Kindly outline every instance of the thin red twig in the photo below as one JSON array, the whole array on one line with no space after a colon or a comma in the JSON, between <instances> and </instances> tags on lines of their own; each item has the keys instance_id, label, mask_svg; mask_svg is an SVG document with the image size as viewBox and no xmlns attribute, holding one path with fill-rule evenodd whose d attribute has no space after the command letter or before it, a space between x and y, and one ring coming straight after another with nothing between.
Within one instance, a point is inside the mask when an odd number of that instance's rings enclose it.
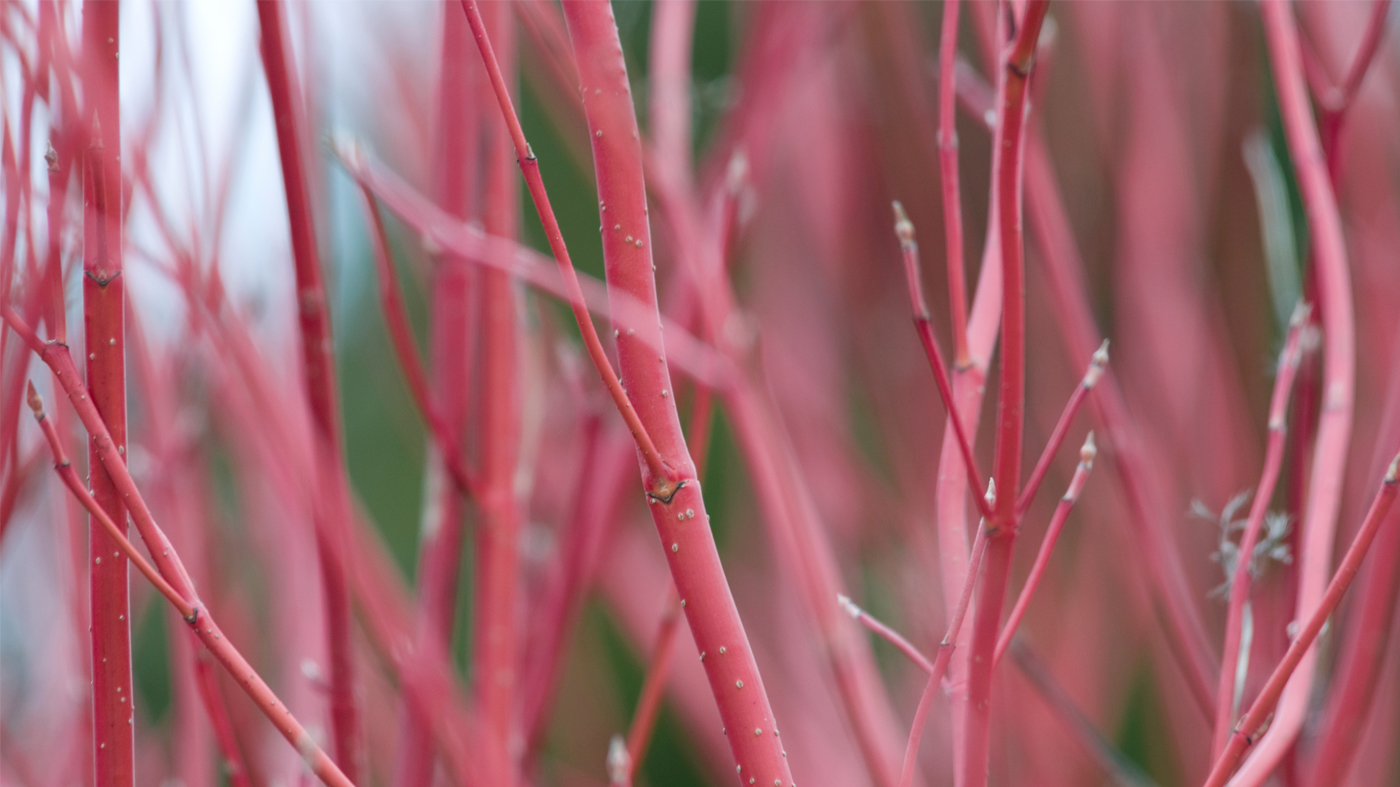
<instances>
[{"instance_id":1,"label":"thin red twig","mask_svg":"<svg viewBox=\"0 0 1400 787\"><path fill-rule=\"evenodd\" d=\"M1005 623L997 643L993 660L993 669L999 662L1009 646L1046 569L1056 542L1090 474L1097 451L1094 442L1093 432L1090 432L1080 451L1080 459L1067 490L1057 505L1025 584Z\"/></svg>"},{"instance_id":2,"label":"thin red twig","mask_svg":"<svg viewBox=\"0 0 1400 787\"><path fill-rule=\"evenodd\" d=\"M895 230L900 242L914 323L934 375L937 388L946 410L950 415L948 420L958 441L970 485L976 493L986 488L976 464L970 443L960 419L953 416L956 412L952 390L947 373L947 368L931 328L930 315L922 290L918 249L913 225L897 200L892 206L896 217ZM973 494L981 516L985 518L992 516L992 510L982 496Z\"/></svg>"},{"instance_id":3,"label":"thin red twig","mask_svg":"<svg viewBox=\"0 0 1400 787\"><path fill-rule=\"evenodd\" d=\"M965 614L970 604L973 590L982 574L981 570L986 547L989 539L985 523L979 525L972 550L967 576L947 631L939 646L937 656L929 672L929 679L923 692L912 723L899 783L900 787L909 787L913 782L923 728L934 697L946 672L960 632Z\"/></svg>"},{"instance_id":4,"label":"thin red twig","mask_svg":"<svg viewBox=\"0 0 1400 787\"><path fill-rule=\"evenodd\" d=\"M1212 756L1217 758L1224 749L1236 708L1236 665L1239 661L1245 607L1248 601L1252 578L1250 563L1281 469L1286 445L1288 402L1301 358L1301 337L1308 320L1309 309L1300 303L1293 316L1284 348L1280 356L1268 417L1268 434L1264 465L1256 488L1246 526L1239 543L1238 560L1231 582L1220 682L1217 697Z\"/></svg>"},{"instance_id":5,"label":"thin red twig","mask_svg":"<svg viewBox=\"0 0 1400 787\"><path fill-rule=\"evenodd\" d=\"M546 237L564 280L565 289L589 355L636 442L650 474L656 480L649 492L664 500L676 492L679 480L672 469L667 468L607 357L590 317L577 276L545 189L536 157L526 140L480 12L473 0L461 0L475 38L498 102L510 132L518 163L545 230Z\"/></svg>"},{"instance_id":6,"label":"thin red twig","mask_svg":"<svg viewBox=\"0 0 1400 787\"><path fill-rule=\"evenodd\" d=\"M1016 508L1017 519L1024 516L1034 499L1035 495L1078 412L1084 401L1097 384L1108 364L1108 341L1106 338L1092 356L1088 369L1069 399L1040 456L1035 467L1022 490Z\"/></svg>"}]
</instances>

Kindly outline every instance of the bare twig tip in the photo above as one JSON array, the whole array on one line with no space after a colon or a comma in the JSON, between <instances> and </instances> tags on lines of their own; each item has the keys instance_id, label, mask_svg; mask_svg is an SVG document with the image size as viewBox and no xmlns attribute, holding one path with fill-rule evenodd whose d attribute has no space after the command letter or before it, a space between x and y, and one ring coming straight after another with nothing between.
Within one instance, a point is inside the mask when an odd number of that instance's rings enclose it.
<instances>
[{"instance_id":1,"label":"bare twig tip","mask_svg":"<svg viewBox=\"0 0 1400 787\"><path fill-rule=\"evenodd\" d=\"M984 497L989 507L994 507L996 504L997 495L996 494L996 487L994 478L988 478L988 487Z\"/></svg>"},{"instance_id":2,"label":"bare twig tip","mask_svg":"<svg viewBox=\"0 0 1400 787\"><path fill-rule=\"evenodd\" d=\"M1109 361L1109 355L1108 351L1109 339L1104 339L1100 347L1096 350L1091 358L1091 362L1083 380L1084 388L1092 389L1101 378Z\"/></svg>"},{"instance_id":3,"label":"bare twig tip","mask_svg":"<svg viewBox=\"0 0 1400 787\"><path fill-rule=\"evenodd\" d=\"M1081 462L1086 468L1091 468L1097 452L1093 431L1090 431L1081 449L1080 456Z\"/></svg>"},{"instance_id":4,"label":"bare twig tip","mask_svg":"<svg viewBox=\"0 0 1400 787\"><path fill-rule=\"evenodd\" d=\"M1383 483L1390 484L1395 484L1400 477L1400 453L1392 461L1389 466Z\"/></svg>"},{"instance_id":5,"label":"bare twig tip","mask_svg":"<svg viewBox=\"0 0 1400 787\"><path fill-rule=\"evenodd\" d=\"M862 612L861 608L853 603L850 598L842 594L837 594L837 601L842 610L848 614L854 619L858 620Z\"/></svg>"},{"instance_id":6,"label":"bare twig tip","mask_svg":"<svg viewBox=\"0 0 1400 787\"><path fill-rule=\"evenodd\" d=\"M908 217L901 203L897 200L892 202L892 207L896 218L895 231L901 245L906 248L914 244L914 226Z\"/></svg>"},{"instance_id":7,"label":"bare twig tip","mask_svg":"<svg viewBox=\"0 0 1400 787\"><path fill-rule=\"evenodd\" d=\"M27 401L37 421L43 421L45 417L45 413L42 399L33 385L32 381L27 381Z\"/></svg>"}]
</instances>

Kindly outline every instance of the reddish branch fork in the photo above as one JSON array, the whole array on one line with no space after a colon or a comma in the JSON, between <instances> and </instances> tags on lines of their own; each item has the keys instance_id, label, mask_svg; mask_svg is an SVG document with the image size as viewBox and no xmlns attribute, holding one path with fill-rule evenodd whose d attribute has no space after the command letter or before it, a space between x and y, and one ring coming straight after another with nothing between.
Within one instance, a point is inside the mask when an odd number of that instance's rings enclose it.
<instances>
[{"instance_id":1,"label":"reddish branch fork","mask_svg":"<svg viewBox=\"0 0 1400 787\"><path fill-rule=\"evenodd\" d=\"M1290 645L1283 658L1271 674L1249 710L1231 732L1223 753L1217 758L1205 783L1206 787L1221 787L1225 785L1244 750L1255 740L1255 736L1269 719L1292 676L1314 644L1328 618L1336 608L1357 573L1366 554L1400 489L1400 455L1390 463L1381 487L1363 523L1337 570L1322 595L1317 606Z\"/></svg>"},{"instance_id":2,"label":"reddish branch fork","mask_svg":"<svg viewBox=\"0 0 1400 787\"><path fill-rule=\"evenodd\" d=\"M352 783L316 743L222 633L199 598L182 562L152 515L129 472L123 456L96 407L86 393L66 345L41 342L30 327L8 305L0 304L0 312L6 322L51 370L95 444L100 468L106 471L146 545L153 567L141 557L118 527L81 484L63 452L57 433L49 422L37 394L30 394L30 405L50 445L58 474L83 506L89 511L112 541L113 551L132 561L173 604L200 639L285 738L294 746L322 782L333 787L351 787Z\"/></svg>"},{"instance_id":3,"label":"reddish branch fork","mask_svg":"<svg viewBox=\"0 0 1400 787\"><path fill-rule=\"evenodd\" d=\"M617 342L622 378L617 384L587 315L564 243L546 197L536 161L521 130L475 2L463 2L515 144L517 158L570 291L572 303L589 351L638 443L644 484L665 554L725 727L741 780L780 787L793 784L773 714L719 559L676 409L664 353L651 348L662 347L642 167L642 152L622 51L610 4L572 1L563 6L577 62L597 174L603 227L605 265L610 292L624 293L651 307L656 321L632 327Z\"/></svg>"},{"instance_id":4,"label":"reddish branch fork","mask_svg":"<svg viewBox=\"0 0 1400 787\"><path fill-rule=\"evenodd\" d=\"M328 304L323 283L302 146L303 123L300 92L283 25L282 4L277 0L259 0L257 7L261 29L262 55L272 103L286 196L296 280L296 293L308 403L322 458L314 517L327 627L332 738L337 758L353 781L358 777L359 739L352 656L350 606L343 562L336 540L343 531L340 423Z\"/></svg>"}]
</instances>

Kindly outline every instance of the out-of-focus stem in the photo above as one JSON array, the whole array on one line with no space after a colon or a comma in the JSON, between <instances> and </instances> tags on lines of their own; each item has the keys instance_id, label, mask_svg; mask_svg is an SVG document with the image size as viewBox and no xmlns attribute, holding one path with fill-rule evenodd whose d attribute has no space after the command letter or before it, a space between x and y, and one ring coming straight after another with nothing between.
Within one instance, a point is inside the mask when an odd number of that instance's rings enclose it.
<instances>
[{"instance_id":1,"label":"out-of-focus stem","mask_svg":"<svg viewBox=\"0 0 1400 787\"><path fill-rule=\"evenodd\" d=\"M1299 619L1311 615L1319 606L1331 560L1346 460L1352 430L1355 368L1355 331L1350 276L1339 211L1323 151L1313 120L1301 62L1298 34L1290 5L1282 0L1264 0L1262 11L1280 112L1310 228L1323 340L1322 409L1318 424L1312 473L1308 483L1307 507L1300 525L1297 610ZM1302 728L1317 664L1317 650L1306 651L1284 692L1269 731L1236 778L1241 787L1261 784L1294 743Z\"/></svg>"},{"instance_id":2,"label":"out-of-focus stem","mask_svg":"<svg viewBox=\"0 0 1400 787\"><path fill-rule=\"evenodd\" d=\"M521 411L514 284L506 274L492 269L481 273L477 310L481 324L481 393L476 431L480 436L481 494L477 497L481 515L477 532L477 586L473 638L474 698L484 727L483 770L493 784L507 785L515 783L514 740L518 735L516 716L519 584L519 546L520 508L516 493ZM484 196L482 201L484 229L490 236L516 237L518 196L510 160L510 143L504 123L486 113L482 118ZM515 57L513 16L507 4L489 3L482 12L500 63L513 71ZM477 97L483 106L489 106L490 87L484 84Z\"/></svg>"},{"instance_id":3,"label":"out-of-focus stem","mask_svg":"<svg viewBox=\"0 0 1400 787\"><path fill-rule=\"evenodd\" d=\"M1400 470L1400 455L1390 464L1382 484L1362 525L1338 568L1309 617L1270 676L1249 710L1231 732L1225 749L1215 761L1205 787L1222 787L1229 778L1235 764L1256 733L1273 712L1291 677L1315 642L1328 618L1340 602L1355 575L1400 488L1396 473ZM1237 776L1232 783L1257 783Z\"/></svg>"},{"instance_id":4,"label":"out-of-focus stem","mask_svg":"<svg viewBox=\"0 0 1400 787\"><path fill-rule=\"evenodd\" d=\"M996 646L993 662L993 670L1009 646L1046 569L1055 544L1090 474L1097 451L1091 431L1081 449L1079 462L1068 487L1056 508L1025 584L1002 630Z\"/></svg>"},{"instance_id":5,"label":"out-of-focus stem","mask_svg":"<svg viewBox=\"0 0 1400 787\"><path fill-rule=\"evenodd\" d=\"M436 436L435 449L428 454L426 497L419 548L417 623L416 635L420 648L447 661L455 623L464 532L462 493L439 481L444 474L452 476L460 488L462 479L472 481L460 447L467 414L473 324L470 312L471 271L450 250L433 260L429 344L433 395L429 396L426 374L420 372L420 409L432 402L432 416L422 409ZM473 91L470 31L463 16L453 3L442 3L441 67L437 89L437 164L433 186L436 203L457 223L465 223L474 203L482 109L469 99ZM393 779L394 787L430 787L436 764L430 734L433 720L422 718L413 711L414 703L406 700L400 714L400 734ZM393 332L403 360L407 350L416 349L407 330ZM369 184L359 181L368 198ZM367 207L379 218L370 200Z\"/></svg>"},{"instance_id":6,"label":"out-of-focus stem","mask_svg":"<svg viewBox=\"0 0 1400 787\"><path fill-rule=\"evenodd\" d=\"M1217 694L1212 756L1217 758L1225 746L1235 710L1237 664L1239 660L1245 607L1248 601L1252 578L1250 567L1255 546L1277 482L1286 447L1288 401L1297 372L1301 355L1301 337L1308 318L1308 309L1300 304L1293 316L1285 346L1280 356L1268 417L1268 434L1265 459L1245 529L1240 539L1237 563L1231 581L1220 681Z\"/></svg>"},{"instance_id":7,"label":"out-of-focus stem","mask_svg":"<svg viewBox=\"0 0 1400 787\"><path fill-rule=\"evenodd\" d=\"M960 202L959 143L956 128L956 62L960 0L944 0L942 16L939 55L939 110L938 145L941 189L952 326L954 343L954 363L958 369L971 364L967 336L966 276L964 266L964 232Z\"/></svg>"},{"instance_id":8,"label":"out-of-focus stem","mask_svg":"<svg viewBox=\"0 0 1400 787\"><path fill-rule=\"evenodd\" d=\"M88 132L83 181L83 304L87 394L109 427L119 453L126 450L126 401L122 209L120 162L121 126L118 73L120 3L110 2L83 8L83 69L84 121ZM129 586L127 567L112 537L100 528L93 528L89 548L95 781L105 787L130 787L134 782L134 700L131 666ZM96 444L89 442L90 487L100 509L125 535L126 517L122 499L100 461Z\"/></svg>"},{"instance_id":9,"label":"out-of-focus stem","mask_svg":"<svg viewBox=\"0 0 1400 787\"><path fill-rule=\"evenodd\" d=\"M258 0L257 8L261 32L261 52L272 104L286 198L295 273L296 295L308 404L319 446L321 478L313 515L321 521L315 527L328 639L331 723L334 752L351 781L357 781L360 755L358 712L355 697L350 607L344 567L336 539L343 530L343 480L341 476L341 429L328 302L322 278L302 142L305 128L299 86L287 39L281 0Z\"/></svg>"}]
</instances>

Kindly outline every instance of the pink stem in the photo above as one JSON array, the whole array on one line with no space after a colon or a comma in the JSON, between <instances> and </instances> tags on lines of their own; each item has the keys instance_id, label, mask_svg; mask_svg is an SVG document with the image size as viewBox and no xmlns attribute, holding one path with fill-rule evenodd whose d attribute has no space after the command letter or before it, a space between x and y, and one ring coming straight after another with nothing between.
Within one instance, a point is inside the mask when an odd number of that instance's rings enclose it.
<instances>
[{"instance_id":1,"label":"pink stem","mask_svg":"<svg viewBox=\"0 0 1400 787\"><path fill-rule=\"evenodd\" d=\"M342 530L339 489L341 485L341 431L328 301L322 279L305 159L302 144L306 126L301 107L302 94L289 52L281 0L258 0L257 8L261 31L261 52L272 104L286 198L295 273L297 303L307 399L323 461L335 466L320 466L322 492L312 514L322 522L315 527L325 609L330 668L329 673L333 749L351 781L358 780L360 749L358 711L356 705L349 595L339 551L332 539Z\"/></svg>"},{"instance_id":2,"label":"pink stem","mask_svg":"<svg viewBox=\"0 0 1400 787\"><path fill-rule=\"evenodd\" d=\"M1034 469L1022 490L1016 509L1018 520L1025 515L1056 454L1063 442L1082 404L1102 376L1108 364L1108 339L1104 341L1091 358L1088 370L1068 401L1041 454Z\"/></svg>"},{"instance_id":3,"label":"pink stem","mask_svg":"<svg viewBox=\"0 0 1400 787\"><path fill-rule=\"evenodd\" d=\"M962 220L959 169L959 142L956 130L956 62L960 0L945 0L942 15L939 54L939 122L937 139L939 155L940 175L952 326L954 341L954 363L959 369L971 364L967 336L966 277L964 267L964 229Z\"/></svg>"}]
</instances>

